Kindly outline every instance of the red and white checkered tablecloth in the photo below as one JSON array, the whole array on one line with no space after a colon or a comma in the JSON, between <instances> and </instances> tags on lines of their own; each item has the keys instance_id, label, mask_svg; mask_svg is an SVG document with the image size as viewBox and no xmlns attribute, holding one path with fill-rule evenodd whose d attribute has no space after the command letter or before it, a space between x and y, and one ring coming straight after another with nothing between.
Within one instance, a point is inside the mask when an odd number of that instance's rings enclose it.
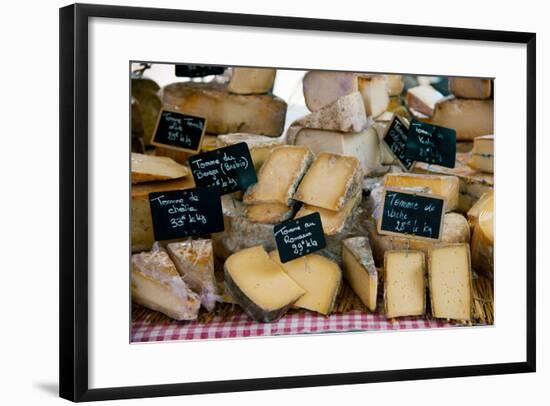
<instances>
[{"instance_id":1,"label":"red and white checkered tablecloth","mask_svg":"<svg viewBox=\"0 0 550 406\"><path fill-rule=\"evenodd\" d=\"M229 338L287 335L314 333L357 331L369 331L437 328L453 326L449 323L441 320L429 320L411 317L389 320L379 314L366 313L359 311L351 311L344 314L334 314L327 317L311 312L303 312L288 314L276 322L270 323L260 323L254 321L244 314L237 315L228 321L224 321L220 318L215 318L207 324L195 321L164 324L139 321L132 323L132 331L131 336L132 342L140 342Z\"/></svg>"}]
</instances>

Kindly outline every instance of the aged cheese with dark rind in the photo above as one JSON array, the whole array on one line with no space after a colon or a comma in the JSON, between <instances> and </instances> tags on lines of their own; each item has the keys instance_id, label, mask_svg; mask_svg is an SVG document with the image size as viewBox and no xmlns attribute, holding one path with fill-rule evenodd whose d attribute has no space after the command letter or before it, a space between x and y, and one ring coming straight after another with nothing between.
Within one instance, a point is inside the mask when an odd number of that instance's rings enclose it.
<instances>
[{"instance_id":1,"label":"aged cheese with dark rind","mask_svg":"<svg viewBox=\"0 0 550 406\"><path fill-rule=\"evenodd\" d=\"M335 101L339 98L348 94L358 91L358 82L356 74L349 72L315 71L311 71L306 73L302 81L304 97L306 105L310 111L316 111L329 104Z\"/></svg>"},{"instance_id":2,"label":"aged cheese with dark rind","mask_svg":"<svg viewBox=\"0 0 550 406\"><path fill-rule=\"evenodd\" d=\"M457 97L468 99L487 99L491 97L492 83L491 79L471 78L453 77L449 77L448 80L449 92L453 94Z\"/></svg>"},{"instance_id":3,"label":"aged cheese with dark rind","mask_svg":"<svg viewBox=\"0 0 550 406\"><path fill-rule=\"evenodd\" d=\"M154 181L175 179L184 177L190 174L189 169L170 158L136 153L131 153L131 170L132 184Z\"/></svg>"},{"instance_id":4,"label":"aged cheese with dark rind","mask_svg":"<svg viewBox=\"0 0 550 406\"><path fill-rule=\"evenodd\" d=\"M234 67L228 85L229 92L237 94L261 94L268 93L273 87L276 75L276 69L270 68L256 68Z\"/></svg>"},{"instance_id":5,"label":"aged cheese with dark rind","mask_svg":"<svg viewBox=\"0 0 550 406\"><path fill-rule=\"evenodd\" d=\"M342 241L342 258L344 274L345 279L370 312L376 311L377 304L378 282L378 275L369 241L367 237L360 236L346 239Z\"/></svg>"}]
</instances>

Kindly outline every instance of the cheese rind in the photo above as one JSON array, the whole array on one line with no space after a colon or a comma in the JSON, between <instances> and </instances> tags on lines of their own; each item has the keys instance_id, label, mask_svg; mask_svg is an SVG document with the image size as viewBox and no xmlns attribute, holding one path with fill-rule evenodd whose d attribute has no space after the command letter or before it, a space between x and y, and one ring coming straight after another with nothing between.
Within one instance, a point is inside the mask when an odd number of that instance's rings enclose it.
<instances>
[{"instance_id":1,"label":"cheese rind","mask_svg":"<svg viewBox=\"0 0 550 406\"><path fill-rule=\"evenodd\" d=\"M305 74L302 82L303 86L303 91L306 105L310 111L314 112L335 101L341 97L354 92L358 91L358 82L356 74L349 72L310 71Z\"/></svg>"},{"instance_id":2,"label":"cheese rind","mask_svg":"<svg viewBox=\"0 0 550 406\"><path fill-rule=\"evenodd\" d=\"M232 69L232 74L228 86L228 91L237 94L261 94L269 92L273 87L276 75L276 69L268 68L250 68L236 67Z\"/></svg>"},{"instance_id":3,"label":"cheese rind","mask_svg":"<svg viewBox=\"0 0 550 406\"><path fill-rule=\"evenodd\" d=\"M468 163L468 165L480 171L489 173L493 173L494 169L494 139L493 135L487 135L474 138L473 148L471 152L471 157Z\"/></svg>"},{"instance_id":4,"label":"cheese rind","mask_svg":"<svg viewBox=\"0 0 550 406\"><path fill-rule=\"evenodd\" d=\"M131 89L132 97L136 99L139 104L139 109L143 127L143 138L146 145L149 145L153 135L158 117L162 107L162 102L159 93L160 88L157 83L150 79L146 78L133 78L131 81Z\"/></svg>"},{"instance_id":5,"label":"cheese rind","mask_svg":"<svg viewBox=\"0 0 550 406\"><path fill-rule=\"evenodd\" d=\"M175 179L187 176L190 172L188 168L179 164L170 158L136 153L131 153L131 170L132 182L133 184L153 181Z\"/></svg>"},{"instance_id":6,"label":"cheese rind","mask_svg":"<svg viewBox=\"0 0 550 406\"><path fill-rule=\"evenodd\" d=\"M262 246L256 246L238 252L232 255L224 263L224 274L225 286L231 296L254 320L262 322L271 322L278 319L306 293L283 269L278 263L272 260Z\"/></svg>"},{"instance_id":7,"label":"cheese rind","mask_svg":"<svg viewBox=\"0 0 550 406\"><path fill-rule=\"evenodd\" d=\"M494 274L494 194L489 194L480 203L477 208L478 212L474 224L471 243L471 251L472 265L475 271L481 274L492 278Z\"/></svg>"},{"instance_id":8,"label":"cheese rind","mask_svg":"<svg viewBox=\"0 0 550 406\"><path fill-rule=\"evenodd\" d=\"M387 86L386 77L378 75L360 75L358 78L358 86L364 102L366 114L369 116L375 117L383 113L386 109L390 101Z\"/></svg>"},{"instance_id":9,"label":"cheese rind","mask_svg":"<svg viewBox=\"0 0 550 406\"><path fill-rule=\"evenodd\" d=\"M384 302L385 314L387 318L393 318L407 316L417 316L424 315L425 311L425 256L423 252L415 251L389 251L385 253L384 262Z\"/></svg>"},{"instance_id":10,"label":"cheese rind","mask_svg":"<svg viewBox=\"0 0 550 406\"><path fill-rule=\"evenodd\" d=\"M310 205L336 211L340 210L355 195L361 186L363 174L358 158L325 152L321 152L317 156L310 168L305 175L294 195L294 199Z\"/></svg>"},{"instance_id":11,"label":"cheese rind","mask_svg":"<svg viewBox=\"0 0 550 406\"><path fill-rule=\"evenodd\" d=\"M253 134L239 133L234 133L232 134L225 134L217 136L217 147L220 148L236 144L241 142L245 142L249 149L256 171L259 171L261 167L273 149L286 144L282 138L276 138Z\"/></svg>"},{"instance_id":12,"label":"cheese rind","mask_svg":"<svg viewBox=\"0 0 550 406\"><path fill-rule=\"evenodd\" d=\"M485 211L490 209L493 205L494 194L494 190L490 190L482 195L476 203L468 210L467 215L467 219L473 232L473 227L477 224L480 214Z\"/></svg>"},{"instance_id":13,"label":"cheese rind","mask_svg":"<svg viewBox=\"0 0 550 406\"><path fill-rule=\"evenodd\" d=\"M389 96L398 96L403 92L404 86L403 76L402 75L398 75L388 74L390 75L386 75L387 83L387 87Z\"/></svg>"},{"instance_id":14,"label":"cheese rind","mask_svg":"<svg viewBox=\"0 0 550 406\"><path fill-rule=\"evenodd\" d=\"M407 89L406 98L408 106L423 114L429 116L433 115L436 104L445 98L441 93L431 86L427 85L422 85Z\"/></svg>"},{"instance_id":15,"label":"cheese rind","mask_svg":"<svg viewBox=\"0 0 550 406\"><path fill-rule=\"evenodd\" d=\"M429 285L432 315L437 318L441 318L468 321L471 319L472 302L471 281L470 254L469 246L466 244L455 244L452 245L434 248L429 252L428 259Z\"/></svg>"},{"instance_id":16,"label":"cheese rind","mask_svg":"<svg viewBox=\"0 0 550 406\"><path fill-rule=\"evenodd\" d=\"M315 254L311 254L283 263L280 262L278 251L272 251L269 255L271 259L281 265L285 271L299 286L305 290L305 294L294 303L295 307L302 308L320 313L326 316L332 312L341 284L342 276L342 272L338 264L320 255Z\"/></svg>"},{"instance_id":17,"label":"cheese rind","mask_svg":"<svg viewBox=\"0 0 550 406\"><path fill-rule=\"evenodd\" d=\"M376 311L377 303L378 279L378 273L375 264L371 248L367 237L354 237L343 240L342 245L342 258L344 274L345 279L370 312Z\"/></svg>"},{"instance_id":18,"label":"cheese rind","mask_svg":"<svg viewBox=\"0 0 550 406\"><path fill-rule=\"evenodd\" d=\"M294 212L293 206L289 206L278 203L266 203L262 204L248 205L246 208L246 216L250 221L265 224L276 224L291 218Z\"/></svg>"},{"instance_id":19,"label":"cheese rind","mask_svg":"<svg viewBox=\"0 0 550 406\"><path fill-rule=\"evenodd\" d=\"M490 79L471 78L449 77L448 80L449 92L453 94L457 97L468 99L488 99L491 95L492 84Z\"/></svg>"}]
</instances>

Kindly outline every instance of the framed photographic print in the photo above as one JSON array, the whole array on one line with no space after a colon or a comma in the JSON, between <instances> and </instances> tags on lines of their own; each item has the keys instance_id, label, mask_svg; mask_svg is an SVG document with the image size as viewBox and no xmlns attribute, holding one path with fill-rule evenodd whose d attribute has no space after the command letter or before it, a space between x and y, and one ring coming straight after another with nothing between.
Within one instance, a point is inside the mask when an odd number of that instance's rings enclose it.
<instances>
[{"instance_id":1,"label":"framed photographic print","mask_svg":"<svg viewBox=\"0 0 550 406\"><path fill-rule=\"evenodd\" d=\"M407 25L79 4L60 9L60 396L75 401L84 401L530 372L535 369L535 34Z\"/></svg>"}]
</instances>

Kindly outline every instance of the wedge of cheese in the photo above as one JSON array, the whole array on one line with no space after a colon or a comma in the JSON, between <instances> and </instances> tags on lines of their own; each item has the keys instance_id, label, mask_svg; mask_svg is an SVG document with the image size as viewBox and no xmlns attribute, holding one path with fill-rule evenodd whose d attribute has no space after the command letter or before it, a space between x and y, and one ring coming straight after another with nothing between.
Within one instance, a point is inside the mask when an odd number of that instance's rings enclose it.
<instances>
[{"instance_id":1,"label":"wedge of cheese","mask_svg":"<svg viewBox=\"0 0 550 406\"><path fill-rule=\"evenodd\" d=\"M459 179L455 176L426 175L403 173L392 173L384 176L384 186L396 188L427 187L431 190L430 194L446 197L446 212L454 211L458 207L459 191Z\"/></svg>"},{"instance_id":2,"label":"wedge of cheese","mask_svg":"<svg viewBox=\"0 0 550 406\"><path fill-rule=\"evenodd\" d=\"M471 157L468 163L468 165L480 171L489 173L493 173L494 169L494 139L493 135L487 135L474 138L473 148L471 153Z\"/></svg>"},{"instance_id":3,"label":"wedge of cheese","mask_svg":"<svg viewBox=\"0 0 550 406\"><path fill-rule=\"evenodd\" d=\"M361 187L363 176L363 172L359 160L354 157L347 156L325 152L321 152L317 156L315 160L305 175L294 195L294 199L310 205L336 211L341 210L350 199L355 196L357 192Z\"/></svg>"},{"instance_id":4,"label":"wedge of cheese","mask_svg":"<svg viewBox=\"0 0 550 406\"><path fill-rule=\"evenodd\" d=\"M430 250L428 257L429 288L431 303L431 309L433 317L449 319L469 321L471 317L472 303L470 256L470 252L468 244L456 244L447 246L439 247Z\"/></svg>"},{"instance_id":5,"label":"wedge of cheese","mask_svg":"<svg viewBox=\"0 0 550 406\"><path fill-rule=\"evenodd\" d=\"M348 133L304 128L297 132L293 138L287 140L291 144L308 146L314 154L318 154L324 151L344 155L356 157L360 162L364 172L367 175L379 169L381 165L382 155L378 135L375 128L371 127L363 131L355 133Z\"/></svg>"},{"instance_id":6,"label":"wedge of cheese","mask_svg":"<svg viewBox=\"0 0 550 406\"><path fill-rule=\"evenodd\" d=\"M296 121L295 124L306 128L338 131L347 132L358 132L364 129L367 125L367 117L365 113L365 107L360 92L354 92L343 96L302 118Z\"/></svg>"},{"instance_id":7,"label":"wedge of cheese","mask_svg":"<svg viewBox=\"0 0 550 406\"><path fill-rule=\"evenodd\" d=\"M425 314L425 257L423 252L415 251L389 251L385 253L384 262L384 302L385 314L387 318L393 318L407 316L419 316Z\"/></svg>"},{"instance_id":8,"label":"wedge of cheese","mask_svg":"<svg viewBox=\"0 0 550 406\"><path fill-rule=\"evenodd\" d=\"M285 271L299 286L305 290L305 294L295 302L294 306L327 315L331 313L334 307L341 284L342 278L342 272L338 264L320 255L314 254L310 254L290 261L285 263L280 262L278 251L272 251L269 255L271 259L279 264Z\"/></svg>"},{"instance_id":9,"label":"wedge of cheese","mask_svg":"<svg viewBox=\"0 0 550 406\"><path fill-rule=\"evenodd\" d=\"M315 71L306 72L302 82L303 86L303 91L306 105L311 112L316 111L329 104L341 97L358 91L358 82L356 74L349 72Z\"/></svg>"},{"instance_id":10,"label":"wedge of cheese","mask_svg":"<svg viewBox=\"0 0 550 406\"><path fill-rule=\"evenodd\" d=\"M342 258L344 274L345 279L370 312L376 311L377 303L378 281L378 274L369 242L367 237L354 237L346 239L342 242Z\"/></svg>"},{"instance_id":11,"label":"wedge of cheese","mask_svg":"<svg viewBox=\"0 0 550 406\"><path fill-rule=\"evenodd\" d=\"M258 182L247 189L242 200L247 204L279 203L288 206L292 205L292 198L297 187L313 160L313 155L309 148L304 146L296 146L286 145L273 149L273 150L258 173Z\"/></svg>"},{"instance_id":12,"label":"wedge of cheese","mask_svg":"<svg viewBox=\"0 0 550 406\"><path fill-rule=\"evenodd\" d=\"M268 93L273 87L276 75L276 69L266 68L250 68L236 67L232 69L231 78L228 85L228 91L237 94L261 94Z\"/></svg>"},{"instance_id":13,"label":"wedge of cheese","mask_svg":"<svg viewBox=\"0 0 550 406\"><path fill-rule=\"evenodd\" d=\"M360 75L358 78L358 86L364 102L366 112L369 117L375 117L385 112L390 100L388 94L387 81L386 77L379 75Z\"/></svg>"},{"instance_id":14,"label":"wedge of cheese","mask_svg":"<svg viewBox=\"0 0 550 406\"><path fill-rule=\"evenodd\" d=\"M273 149L277 147L285 144L284 140L281 138L268 137L254 134L238 133L231 134L227 134L216 136L217 148L229 146L242 142L246 143L249 149L256 171L259 171L261 167Z\"/></svg>"},{"instance_id":15,"label":"wedge of cheese","mask_svg":"<svg viewBox=\"0 0 550 406\"><path fill-rule=\"evenodd\" d=\"M467 213L467 217L469 224L473 232L473 229L477 223L480 215L484 211L490 209L493 205L494 194L494 190L490 190L482 195L476 203L469 209Z\"/></svg>"},{"instance_id":16,"label":"wedge of cheese","mask_svg":"<svg viewBox=\"0 0 550 406\"><path fill-rule=\"evenodd\" d=\"M188 168L179 164L172 159L165 157L160 157L136 153L131 153L131 168L132 184L162 180L175 179L187 176L190 172Z\"/></svg>"},{"instance_id":17,"label":"wedge of cheese","mask_svg":"<svg viewBox=\"0 0 550 406\"><path fill-rule=\"evenodd\" d=\"M191 289L200 295L201 304L210 312L214 310L216 302L221 300L218 294L217 284L214 272L214 260L211 240L207 239L197 239L171 243L167 245L167 251L169 255L183 279Z\"/></svg>"},{"instance_id":18,"label":"wedge of cheese","mask_svg":"<svg viewBox=\"0 0 550 406\"><path fill-rule=\"evenodd\" d=\"M131 274L131 284L132 298L134 302L153 310L161 312L176 320L193 320L197 318L200 305L200 297L192 291L184 281L166 252L157 245L151 251L132 255L131 262L132 269Z\"/></svg>"},{"instance_id":19,"label":"wedge of cheese","mask_svg":"<svg viewBox=\"0 0 550 406\"><path fill-rule=\"evenodd\" d=\"M491 97L492 83L490 79L449 77L448 82L449 92L460 98L471 99L487 99Z\"/></svg>"},{"instance_id":20,"label":"wedge of cheese","mask_svg":"<svg viewBox=\"0 0 550 406\"><path fill-rule=\"evenodd\" d=\"M472 268L478 273L485 276L493 277L494 273L494 194L489 194L480 203L477 208L478 212L477 219L475 222L472 235L471 246Z\"/></svg>"},{"instance_id":21,"label":"wedge of cheese","mask_svg":"<svg viewBox=\"0 0 550 406\"><path fill-rule=\"evenodd\" d=\"M398 75L388 74L390 75L385 75L386 77L387 87L389 96L398 96L403 92L404 86L403 76L402 75Z\"/></svg>"},{"instance_id":22,"label":"wedge of cheese","mask_svg":"<svg viewBox=\"0 0 550 406\"><path fill-rule=\"evenodd\" d=\"M278 203L266 203L262 204L247 205L246 209L246 216L250 221L265 224L276 224L291 218L294 212L294 207Z\"/></svg>"},{"instance_id":23,"label":"wedge of cheese","mask_svg":"<svg viewBox=\"0 0 550 406\"><path fill-rule=\"evenodd\" d=\"M186 151L182 151L171 148L167 148L159 146L155 146L154 155L160 157L164 157L169 158L182 165L188 165L188 159L192 156L196 155L196 153Z\"/></svg>"},{"instance_id":24,"label":"wedge of cheese","mask_svg":"<svg viewBox=\"0 0 550 406\"><path fill-rule=\"evenodd\" d=\"M272 95L243 95L230 93L225 85L214 83L179 82L168 85L162 89L164 107L207 118L206 132L210 134L224 134L241 132L276 137L280 136L283 132L287 105L282 99Z\"/></svg>"},{"instance_id":25,"label":"wedge of cheese","mask_svg":"<svg viewBox=\"0 0 550 406\"><path fill-rule=\"evenodd\" d=\"M255 246L238 252L232 255L224 263L224 276L225 286L234 300L255 320L261 322L271 322L278 319L306 293L283 269L280 264L272 260L262 246Z\"/></svg>"},{"instance_id":26,"label":"wedge of cheese","mask_svg":"<svg viewBox=\"0 0 550 406\"><path fill-rule=\"evenodd\" d=\"M435 106L438 102L442 101L445 97L433 87L428 85L421 85L408 89L406 96L406 100L409 107L421 113L431 117L434 114Z\"/></svg>"}]
</instances>

